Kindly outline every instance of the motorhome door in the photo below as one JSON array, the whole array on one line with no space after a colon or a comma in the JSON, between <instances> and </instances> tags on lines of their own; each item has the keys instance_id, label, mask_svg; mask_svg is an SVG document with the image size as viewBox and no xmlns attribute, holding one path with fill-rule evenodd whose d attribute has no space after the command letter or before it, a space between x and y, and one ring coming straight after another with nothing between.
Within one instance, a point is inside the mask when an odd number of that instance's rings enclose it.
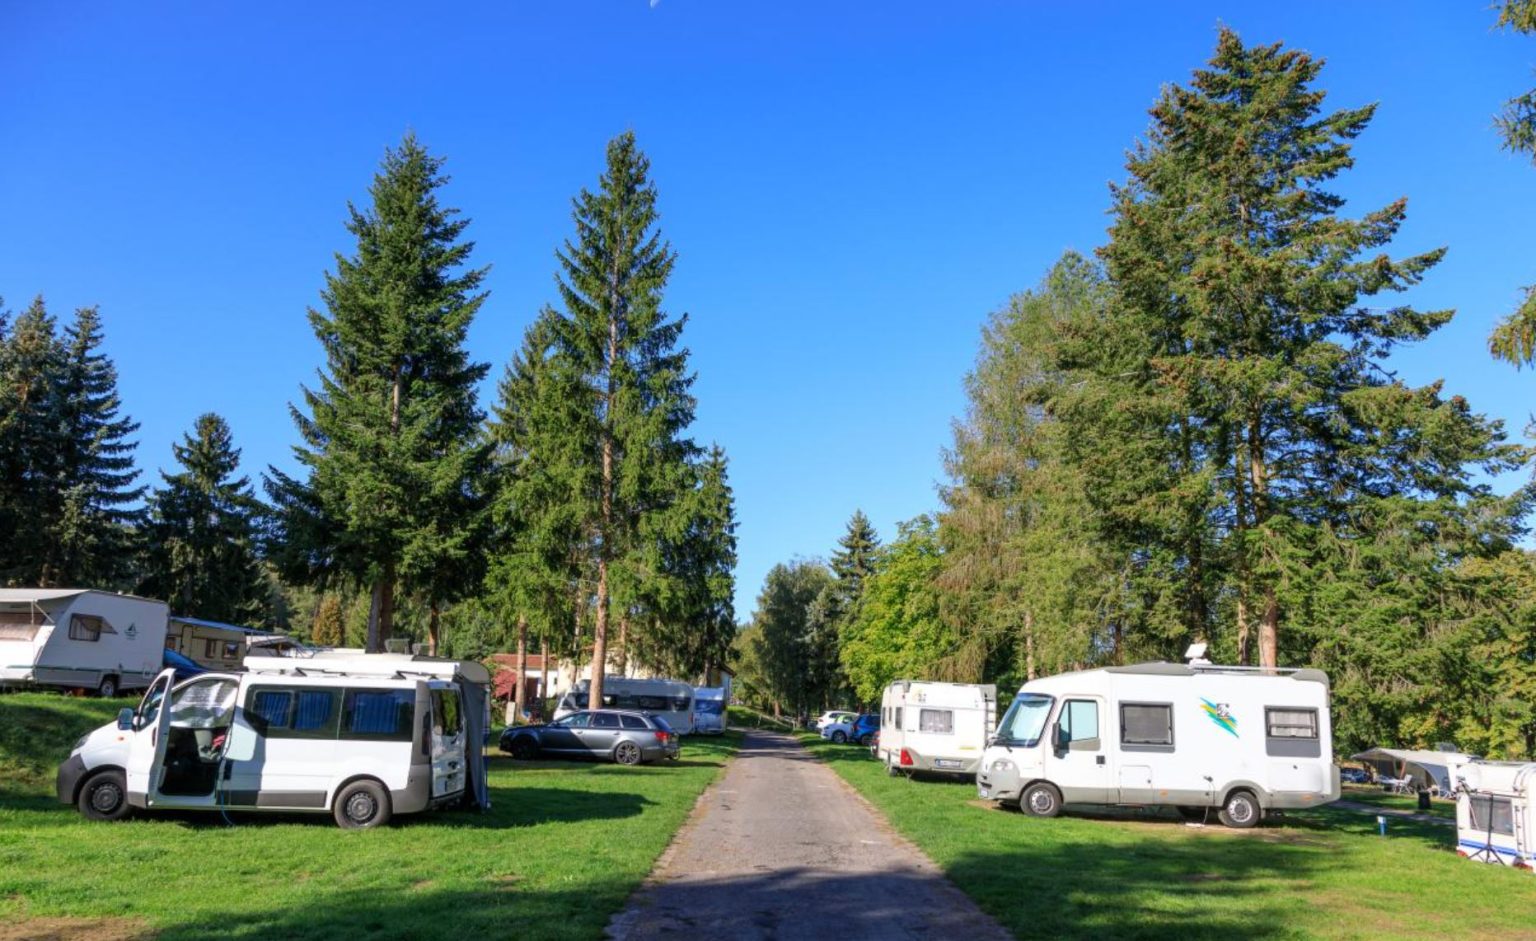
<instances>
[{"instance_id":1,"label":"motorhome door","mask_svg":"<svg viewBox=\"0 0 1536 941\"><path fill-rule=\"evenodd\" d=\"M168 739L172 711L167 705L175 671L168 669L161 672L150 684L133 715L133 733L127 764L127 787L130 795L151 796L157 784L156 775L163 766Z\"/></svg>"},{"instance_id":2,"label":"motorhome door","mask_svg":"<svg viewBox=\"0 0 1536 941\"><path fill-rule=\"evenodd\" d=\"M1068 696L1063 699L1051 737L1047 778L1058 786L1066 802L1105 803L1110 801L1110 773L1105 726L1105 712L1103 700L1095 696Z\"/></svg>"}]
</instances>

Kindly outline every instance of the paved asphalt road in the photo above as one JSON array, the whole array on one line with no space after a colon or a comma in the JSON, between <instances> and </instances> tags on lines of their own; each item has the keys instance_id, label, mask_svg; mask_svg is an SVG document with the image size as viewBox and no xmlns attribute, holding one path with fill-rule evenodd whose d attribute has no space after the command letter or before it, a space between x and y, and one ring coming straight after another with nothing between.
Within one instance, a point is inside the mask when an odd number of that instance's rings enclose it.
<instances>
[{"instance_id":1,"label":"paved asphalt road","mask_svg":"<svg viewBox=\"0 0 1536 941\"><path fill-rule=\"evenodd\" d=\"M776 733L750 732L736 757L705 795L648 882L609 926L610 937L621 939L688 937L694 939L859 939L955 938L967 941L1002 941L1010 936L945 879L934 864L902 838L831 769L815 761L792 737Z\"/></svg>"}]
</instances>

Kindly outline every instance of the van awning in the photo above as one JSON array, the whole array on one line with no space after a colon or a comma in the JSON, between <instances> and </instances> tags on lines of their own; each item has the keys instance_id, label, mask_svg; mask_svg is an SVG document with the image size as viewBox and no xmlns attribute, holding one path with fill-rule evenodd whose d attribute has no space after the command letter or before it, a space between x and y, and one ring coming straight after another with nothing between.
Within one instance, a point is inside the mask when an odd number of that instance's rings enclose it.
<instances>
[{"instance_id":1,"label":"van awning","mask_svg":"<svg viewBox=\"0 0 1536 941\"><path fill-rule=\"evenodd\" d=\"M1449 764L1469 761L1471 756L1458 752L1400 749L1374 748L1351 756L1353 760L1365 762L1375 767L1378 773L1393 777L1411 779L1426 789L1433 785L1442 793L1449 793L1451 789L1449 774Z\"/></svg>"}]
</instances>

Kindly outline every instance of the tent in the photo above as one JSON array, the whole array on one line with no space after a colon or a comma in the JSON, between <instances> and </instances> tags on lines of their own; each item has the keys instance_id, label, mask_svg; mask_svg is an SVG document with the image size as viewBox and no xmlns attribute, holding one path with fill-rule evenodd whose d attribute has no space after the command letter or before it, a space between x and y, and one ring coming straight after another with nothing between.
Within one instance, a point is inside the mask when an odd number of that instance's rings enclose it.
<instances>
[{"instance_id":1,"label":"tent","mask_svg":"<svg viewBox=\"0 0 1536 941\"><path fill-rule=\"evenodd\" d=\"M1415 789L1422 790L1435 789L1440 795L1450 795L1452 788L1449 771L1450 764L1468 762L1472 756L1457 752L1378 748L1374 748L1351 756L1353 760L1364 762L1374 768L1379 776L1407 779L1413 782Z\"/></svg>"}]
</instances>

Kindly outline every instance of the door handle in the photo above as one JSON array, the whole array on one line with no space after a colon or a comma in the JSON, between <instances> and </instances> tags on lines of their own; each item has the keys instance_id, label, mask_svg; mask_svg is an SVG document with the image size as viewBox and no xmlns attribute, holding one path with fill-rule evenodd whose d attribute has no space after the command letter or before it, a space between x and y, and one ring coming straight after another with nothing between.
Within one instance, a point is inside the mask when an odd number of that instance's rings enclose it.
<instances>
[{"instance_id":1,"label":"door handle","mask_svg":"<svg viewBox=\"0 0 1536 941\"><path fill-rule=\"evenodd\" d=\"M1104 755L1100 755L1096 757L1096 765L1105 765L1106 761L1106 757Z\"/></svg>"},{"instance_id":2,"label":"door handle","mask_svg":"<svg viewBox=\"0 0 1536 941\"><path fill-rule=\"evenodd\" d=\"M157 746L158 741L158 724L152 728L151 735L151 746L153 747Z\"/></svg>"}]
</instances>

